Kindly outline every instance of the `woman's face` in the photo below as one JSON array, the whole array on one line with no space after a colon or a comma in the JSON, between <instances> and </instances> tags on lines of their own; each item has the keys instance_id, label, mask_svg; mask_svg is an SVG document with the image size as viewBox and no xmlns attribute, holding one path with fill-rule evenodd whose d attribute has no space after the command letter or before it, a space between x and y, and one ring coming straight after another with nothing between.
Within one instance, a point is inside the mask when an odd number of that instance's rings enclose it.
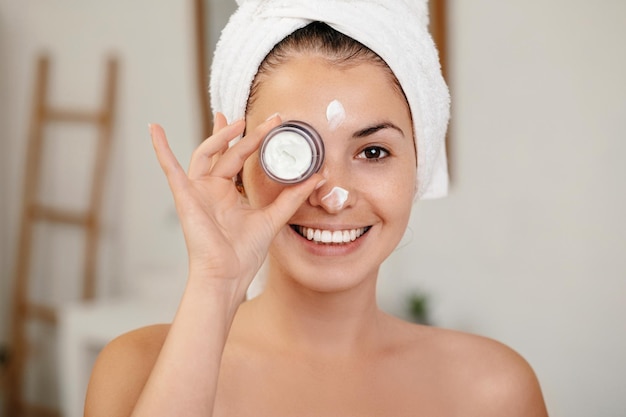
<instances>
[{"instance_id":1,"label":"woman's face","mask_svg":"<svg viewBox=\"0 0 626 417\"><path fill-rule=\"evenodd\" d=\"M334 66L322 57L310 55L296 56L264 76L259 85L255 99L247 115L247 129L252 129L275 113L279 113L283 121L300 120L312 125L322 137L325 147L325 161L321 171L328 181L308 198L274 240L269 253L270 267L273 274L280 274L317 291L341 291L366 282L375 282L380 264L392 252L403 235L409 218L416 187L416 158L410 113L405 99L395 86L388 73L377 65L366 63L349 67ZM242 175L246 194L252 206L263 207L271 203L285 186L270 180L260 168L258 152L246 160Z\"/></svg>"}]
</instances>

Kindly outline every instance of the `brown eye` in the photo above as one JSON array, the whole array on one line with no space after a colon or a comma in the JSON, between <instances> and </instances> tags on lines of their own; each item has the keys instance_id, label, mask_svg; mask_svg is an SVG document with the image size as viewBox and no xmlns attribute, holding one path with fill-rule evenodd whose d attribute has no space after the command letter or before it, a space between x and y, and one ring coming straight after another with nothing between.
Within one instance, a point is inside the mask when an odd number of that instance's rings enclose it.
<instances>
[{"instance_id":1,"label":"brown eye","mask_svg":"<svg viewBox=\"0 0 626 417\"><path fill-rule=\"evenodd\" d=\"M379 160L385 158L389 156L389 152L385 149L379 146L371 146L364 149L357 157L358 158L370 160Z\"/></svg>"}]
</instances>

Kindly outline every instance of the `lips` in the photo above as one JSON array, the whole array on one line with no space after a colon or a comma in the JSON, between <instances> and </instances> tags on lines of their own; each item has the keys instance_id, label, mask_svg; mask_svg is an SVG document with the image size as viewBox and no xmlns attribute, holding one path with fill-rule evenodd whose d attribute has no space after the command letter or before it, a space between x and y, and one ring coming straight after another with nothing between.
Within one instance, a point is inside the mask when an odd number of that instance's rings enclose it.
<instances>
[{"instance_id":1,"label":"lips","mask_svg":"<svg viewBox=\"0 0 626 417\"><path fill-rule=\"evenodd\" d=\"M291 225L291 228L302 237L310 241L321 244L345 244L353 242L363 236L372 227L370 226L360 228L340 230L332 230L318 229L296 225Z\"/></svg>"}]
</instances>

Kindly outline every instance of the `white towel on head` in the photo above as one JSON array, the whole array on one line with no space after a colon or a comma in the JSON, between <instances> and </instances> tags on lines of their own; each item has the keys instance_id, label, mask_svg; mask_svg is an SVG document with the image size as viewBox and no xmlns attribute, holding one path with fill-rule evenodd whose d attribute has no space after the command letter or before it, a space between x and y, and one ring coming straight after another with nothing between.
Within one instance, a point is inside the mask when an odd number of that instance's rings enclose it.
<instances>
[{"instance_id":1,"label":"white towel on head","mask_svg":"<svg viewBox=\"0 0 626 417\"><path fill-rule=\"evenodd\" d=\"M450 102L448 89L442 77L438 54L428 30L428 9L427 0L237 0L239 7L223 30L216 49L211 70L210 92L213 111L223 112L229 121L244 117L251 84L261 63L274 46L288 35L314 21L324 22L336 30L360 42L378 54L392 70L403 89L408 101L412 116L418 157L417 177L418 183L417 198L438 198L447 194L448 179L445 138L449 116Z\"/></svg>"}]
</instances>

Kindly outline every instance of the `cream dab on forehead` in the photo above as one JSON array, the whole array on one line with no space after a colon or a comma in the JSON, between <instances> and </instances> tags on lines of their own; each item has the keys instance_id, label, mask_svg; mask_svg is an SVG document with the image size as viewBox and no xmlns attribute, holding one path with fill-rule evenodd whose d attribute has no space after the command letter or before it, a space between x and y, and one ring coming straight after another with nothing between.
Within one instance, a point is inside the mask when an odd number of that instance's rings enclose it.
<instances>
[{"instance_id":1,"label":"cream dab on forehead","mask_svg":"<svg viewBox=\"0 0 626 417\"><path fill-rule=\"evenodd\" d=\"M329 209L334 210L342 210L349 196L349 192L341 187L335 186L328 194L321 199L322 204Z\"/></svg>"},{"instance_id":2,"label":"cream dab on forehead","mask_svg":"<svg viewBox=\"0 0 626 417\"><path fill-rule=\"evenodd\" d=\"M326 111L326 116L330 129L333 130L337 129L343 122L345 119L346 115L344 107L341 102L335 99L328 104Z\"/></svg>"}]
</instances>

